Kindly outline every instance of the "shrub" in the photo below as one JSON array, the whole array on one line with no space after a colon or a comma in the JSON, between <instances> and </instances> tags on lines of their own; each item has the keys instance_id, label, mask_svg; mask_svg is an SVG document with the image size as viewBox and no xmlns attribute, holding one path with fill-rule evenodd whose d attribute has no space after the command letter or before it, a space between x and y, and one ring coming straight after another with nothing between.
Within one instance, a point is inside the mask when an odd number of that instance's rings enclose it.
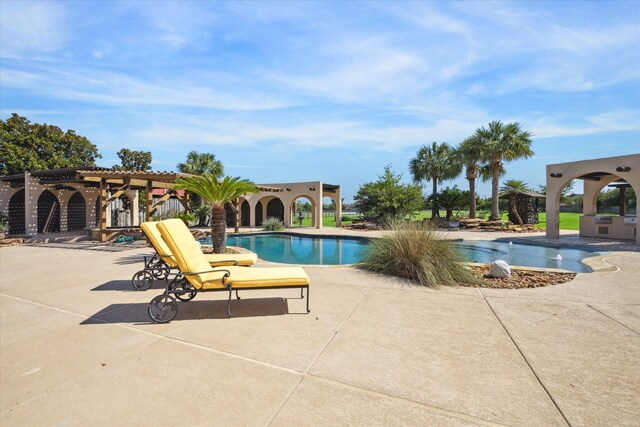
<instances>
[{"instance_id":1,"label":"shrub","mask_svg":"<svg viewBox=\"0 0 640 427\"><path fill-rule=\"evenodd\" d=\"M275 217L268 217L263 223L262 225L264 230L267 231L279 231L284 229L285 228L281 220Z\"/></svg>"},{"instance_id":2,"label":"shrub","mask_svg":"<svg viewBox=\"0 0 640 427\"><path fill-rule=\"evenodd\" d=\"M389 165L384 169L384 174L379 177L378 181L366 183L361 186L354 198L356 210L361 213L365 220L383 221L389 219L397 219L402 218L419 210L424 206L424 198L422 194L422 187L417 184L401 184L402 175L393 173Z\"/></svg>"},{"instance_id":3,"label":"shrub","mask_svg":"<svg viewBox=\"0 0 640 427\"><path fill-rule=\"evenodd\" d=\"M392 225L392 230L390 234L381 238L372 239L364 259L359 267L371 271L409 279L423 286L434 287L441 285L456 285L464 283L478 283L479 279L475 278L467 267L462 264L460 257L453 244L427 225L414 222L401 223L397 222Z\"/></svg>"},{"instance_id":4,"label":"shrub","mask_svg":"<svg viewBox=\"0 0 640 427\"><path fill-rule=\"evenodd\" d=\"M189 227L191 222L195 222L197 218L194 214L185 212L183 211L184 212L179 212L175 214L175 218L179 218L180 219Z\"/></svg>"}]
</instances>

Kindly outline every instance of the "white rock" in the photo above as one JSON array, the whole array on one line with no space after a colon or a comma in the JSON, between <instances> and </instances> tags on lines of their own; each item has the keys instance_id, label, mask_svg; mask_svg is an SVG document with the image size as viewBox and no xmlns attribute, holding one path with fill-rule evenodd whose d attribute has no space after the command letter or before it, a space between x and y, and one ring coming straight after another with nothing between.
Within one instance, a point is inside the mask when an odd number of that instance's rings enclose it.
<instances>
[{"instance_id":1,"label":"white rock","mask_svg":"<svg viewBox=\"0 0 640 427\"><path fill-rule=\"evenodd\" d=\"M490 269L489 276L497 278L506 278L510 277L511 273L511 269L508 263L502 260L497 260L493 262L492 261Z\"/></svg>"}]
</instances>

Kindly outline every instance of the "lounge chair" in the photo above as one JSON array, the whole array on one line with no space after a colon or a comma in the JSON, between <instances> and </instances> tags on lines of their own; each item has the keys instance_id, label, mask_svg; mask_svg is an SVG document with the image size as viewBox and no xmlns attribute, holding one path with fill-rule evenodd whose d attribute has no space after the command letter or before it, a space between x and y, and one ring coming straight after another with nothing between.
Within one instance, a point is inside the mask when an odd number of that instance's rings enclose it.
<instances>
[{"instance_id":1,"label":"lounge chair","mask_svg":"<svg viewBox=\"0 0 640 427\"><path fill-rule=\"evenodd\" d=\"M192 299L197 293L206 292L227 291L229 295L227 305L227 314L231 318L231 302L233 291L236 291L236 296L239 300L238 290L277 289L301 289L301 298L304 298L304 290L307 289L306 304L307 314L309 311L309 278L303 269L298 267L256 268L246 268L235 266L218 267L212 268L197 244L186 225L178 218L158 222L157 227L173 256L184 279L176 286L170 286L168 279L165 292L153 298L148 307L149 316L154 322L163 323L169 322L177 315L178 307L176 298L185 301Z\"/></svg>"},{"instance_id":2,"label":"lounge chair","mask_svg":"<svg viewBox=\"0 0 640 427\"><path fill-rule=\"evenodd\" d=\"M157 227L157 222L146 222L141 224L141 228L150 243L156 252L154 256L150 258L144 257L144 268L133 275L132 282L133 288L137 290L148 290L153 284L153 279L165 279L170 273L172 269L177 269L178 265L175 260L169 248L163 239ZM205 254L208 263L212 266L243 266L245 267L255 265L257 261L257 254L250 252L239 254Z\"/></svg>"}]
</instances>

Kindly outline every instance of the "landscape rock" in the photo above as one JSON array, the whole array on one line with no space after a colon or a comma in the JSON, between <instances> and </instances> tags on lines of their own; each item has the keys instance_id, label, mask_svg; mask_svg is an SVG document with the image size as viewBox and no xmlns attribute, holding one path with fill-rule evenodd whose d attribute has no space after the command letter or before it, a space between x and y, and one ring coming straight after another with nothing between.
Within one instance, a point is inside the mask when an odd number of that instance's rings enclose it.
<instances>
[{"instance_id":1,"label":"landscape rock","mask_svg":"<svg viewBox=\"0 0 640 427\"><path fill-rule=\"evenodd\" d=\"M491 263L489 275L496 278L507 278L511 276L511 269L508 263L502 260L497 260Z\"/></svg>"}]
</instances>

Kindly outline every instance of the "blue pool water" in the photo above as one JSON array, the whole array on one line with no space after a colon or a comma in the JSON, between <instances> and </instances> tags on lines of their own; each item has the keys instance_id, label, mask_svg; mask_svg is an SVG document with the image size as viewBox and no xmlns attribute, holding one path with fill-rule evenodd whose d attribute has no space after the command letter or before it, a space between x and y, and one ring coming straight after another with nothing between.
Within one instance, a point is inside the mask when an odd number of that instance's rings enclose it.
<instances>
[{"instance_id":1,"label":"blue pool water","mask_svg":"<svg viewBox=\"0 0 640 427\"><path fill-rule=\"evenodd\" d=\"M576 272L589 272L592 270L580 261L598 254L593 252L567 248L557 248L519 244L511 244L507 242L485 241L456 241L455 243L463 259L470 262L489 263L499 259L506 261L509 265L548 268L558 268ZM559 254L562 259L557 259Z\"/></svg>"},{"instance_id":2,"label":"blue pool water","mask_svg":"<svg viewBox=\"0 0 640 427\"><path fill-rule=\"evenodd\" d=\"M227 240L228 245L241 247L257 253L258 257L267 261L290 264L304 264L327 265L350 264L360 262L367 248L367 239L323 238L284 234L266 234L262 235L250 235L230 236ZM597 253L575 249L535 246L492 241L453 241L463 259L470 262L489 263L499 259L506 261L509 265L548 268L559 268L576 272L588 272L592 270L580 261L584 258L593 256ZM200 239L201 244L210 245L211 239Z\"/></svg>"},{"instance_id":3,"label":"blue pool water","mask_svg":"<svg viewBox=\"0 0 640 427\"><path fill-rule=\"evenodd\" d=\"M352 264L360 261L367 246L366 240L356 239L314 238L283 234L282 235L229 236L226 243L231 246L238 246L252 251L258 254L258 257L267 261L291 264L310 264L327 265Z\"/></svg>"}]
</instances>

